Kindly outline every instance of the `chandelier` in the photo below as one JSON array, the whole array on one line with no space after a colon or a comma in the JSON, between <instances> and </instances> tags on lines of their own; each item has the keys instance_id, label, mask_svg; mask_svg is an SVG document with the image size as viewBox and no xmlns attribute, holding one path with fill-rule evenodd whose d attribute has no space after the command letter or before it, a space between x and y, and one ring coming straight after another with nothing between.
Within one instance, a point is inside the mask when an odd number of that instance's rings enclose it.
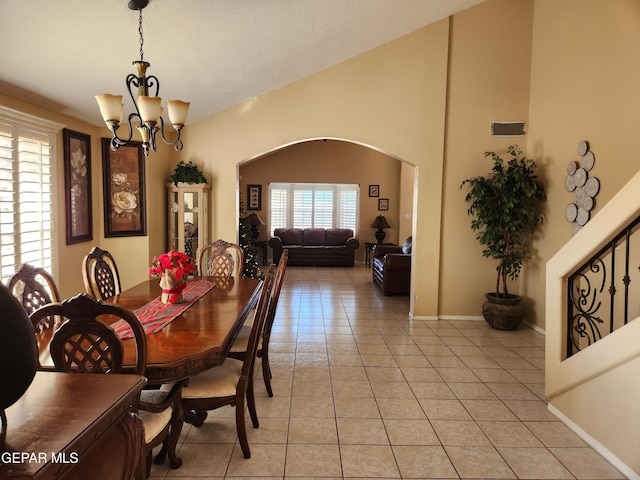
<instances>
[{"instance_id":1,"label":"chandelier","mask_svg":"<svg viewBox=\"0 0 640 480\"><path fill-rule=\"evenodd\" d=\"M128 115L128 136L125 140L117 135L117 131L123 119L124 106L121 95L102 94L95 97L98 103L103 118L112 135L110 143L111 149L115 150L131 141L133 134L133 122L137 122L136 127L141 135L144 154L148 156L151 150L156 151L156 136L159 131L162 139L166 144L174 146L176 151L182 150L183 144L180 137L181 131L185 124L188 110L190 103L177 100L167 100L167 105L169 120L177 132L176 138L172 141L165 138L162 100L158 95L159 91L159 81L157 77L145 75L150 63L144 61L144 54L143 49L144 43L142 23L142 11L148 4L148 0L132 0L128 2L128 8L139 11L140 60L132 62L138 74L129 74L126 79L126 85L136 110ZM149 95L150 90L154 90L154 95Z\"/></svg>"}]
</instances>

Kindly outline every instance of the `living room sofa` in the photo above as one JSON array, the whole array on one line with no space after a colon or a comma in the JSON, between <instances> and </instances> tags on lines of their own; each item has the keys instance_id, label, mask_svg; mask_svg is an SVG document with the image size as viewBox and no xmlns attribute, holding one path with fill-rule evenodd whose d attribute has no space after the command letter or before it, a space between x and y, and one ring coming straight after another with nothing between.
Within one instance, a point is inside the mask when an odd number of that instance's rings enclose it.
<instances>
[{"instance_id":1,"label":"living room sofa","mask_svg":"<svg viewBox=\"0 0 640 480\"><path fill-rule=\"evenodd\" d=\"M375 245L372 250L373 259L372 266L372 278L375 283L382 288L384 295L408 295L410 290L411 263L412 238L410 235L402 246L379 245Z\"/></svg>"},{"instance_id":2,"label":"living room sofa","mask_svg":"<svg viewBox=\"0 0 640 480\"><path fill-rule=\"evenodd\" d=\"M274 232L274 236L270 238L269 243L273 250L273 262L277 264L284 250L288 250L288 265L297 266L337 266L354 267L355 251L359 246L359 242L354 236L353 229L326 229L318 228L298 229L277 228Z\"/></svg>"}]
</instances>

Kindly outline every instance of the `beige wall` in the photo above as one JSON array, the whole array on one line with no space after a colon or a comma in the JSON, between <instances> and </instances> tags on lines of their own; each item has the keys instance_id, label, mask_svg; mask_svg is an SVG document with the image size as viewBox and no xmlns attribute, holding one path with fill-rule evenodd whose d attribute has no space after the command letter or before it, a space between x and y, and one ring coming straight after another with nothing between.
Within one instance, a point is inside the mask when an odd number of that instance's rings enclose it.
<instances>
[{"instance_id":1,"label":"beige wall","mask_svg":"<svg viewBox=\"0 0 640 480\"><path fill-rule=\"evenodd\" d=\"M581 140L588 140L596 158L595 166L589 174L600 179L601 188L596 198L593 215L599 211L638 169L637 153L640 146L640 137L636 134L640 128L640 92L637 87L640 80L640 65L637 61L637 52L640 47L640 3L634 0L597 1L565 0L561 1L537 0L535 6L532 55L531 102L527 140L527 152L543 165L543 175L548 186L546 220L542 237L536 244L541 260L527 270L521 293L533 299L535 307L534 318L537 324L544 325L545 283L545 263L572 237L572 225L564 219L565 208L573 196L563 188L568 161L580 161L575 149Z\"/></svg>"},{"instance_id":2,"label":"beige wall","mask_svg":"<svg viewBox=\"0 0 640 480\"><path fill-rule=\"evenodd\" d=\"M437 307L440 209L443 153L444 115L449 24L447 19L384 46L312 76L223 112L185 130L185 158L202 161L213 185L212 220L212 237L233 238L236 234L236 212L228 207L236 201L238 184L229 180L235 177L237 165L284 146L313 138L337 138L369 146L415 165L425 166L415 170L420 199L416 197L416 215L423 220L416 222L415 237L423 240L415 249L414 270L421 272L421 280L414 283L413 302L415 315L436 315Z\"/></svg>"},{"instance_id":3,"label":"beige wall","mask_svg":"<svg viewBox=\"0 0 640 480\"><path fill-rule=\"evenodd\" d=\"M398 242L399 222L399 205L401 182L401 162L370 148L347 142L335 140L316 140L296 144L276 151L252 162L243 164L240 168L240 190L245 210L247 206L247 184L261 184L263 189L262 194L262 210L256 211L265 222L269 222L269 184L276 182L305 183L344 183L360 185L360 215L357 236L361 243L356 259L364 262L364 242L375 242L374 229L370 228L371 223L377 215L383 214L392 227L385 230L386 234L385 242ZM372 184L379 185L380 197L368 197L368 187ZM388 211L378 211L378 198L387 198L390 206ZM259 240L269 240L268 224L260 233Z\"/></svg>"},{"instance_id":4,"label":"beige wall","mask_svg":"<svg viewBox=\"0 0 640 480\"><path fill-rule=\"evenodd\" d=\"M484 293L495 291L496 262L482 257L482 249L470 227L471 219L466 213L468 208L465 198L468 188L460 189L461 182L468 177L488 174L492 167L491 160L484 157L484 151L505 152L507 146L518 143L524 151L526 138L522 137L491 137L490 124L496 121L526 121L528 117L531 37L533 8L533 1L493 0L474 7L454 16L452 20L447 113L446 155L443 196L442 237L440 307L440 315L481 317L481 307L485 300ZM513 294L518 292L518 284L509 286Z\"/></svg>"}]
</instances>

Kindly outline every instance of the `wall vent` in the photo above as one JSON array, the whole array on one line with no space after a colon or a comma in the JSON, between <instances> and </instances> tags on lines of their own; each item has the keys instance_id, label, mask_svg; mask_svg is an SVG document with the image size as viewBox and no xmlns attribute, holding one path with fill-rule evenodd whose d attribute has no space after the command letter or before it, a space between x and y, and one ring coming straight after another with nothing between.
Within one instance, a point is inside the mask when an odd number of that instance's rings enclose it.
<instances>
[{"instance_id":1,"label":"wall vent","mask_svg":"<svg viewBox=\"0 0 640 480\"><path fill-rule=\"evenodd\" d=\"M491 132L492 136L521 136L525 134L524 129L525 122L493 122L491 125Z\"/></svg>"}]
</instances>

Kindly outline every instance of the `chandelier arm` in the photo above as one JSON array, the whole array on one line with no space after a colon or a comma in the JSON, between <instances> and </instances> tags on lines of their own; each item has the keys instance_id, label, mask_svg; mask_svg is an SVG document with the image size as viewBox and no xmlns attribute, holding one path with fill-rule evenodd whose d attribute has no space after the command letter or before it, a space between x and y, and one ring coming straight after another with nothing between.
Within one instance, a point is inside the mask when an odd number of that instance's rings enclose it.
<instances>
[{"instance_id":1,"label":"chandelier arm","mask_svg":"<svg viewBox=\"0 0 640 480\"><path fill-rule=\"evenodd\" d=\"M133 87L140 89L141 83L141 78L134 74L128 74L126 81L126 85L131 99L133 103L134 107L136 111L135 116L136 114L140 120L141 118L139 108L137 103L137 99L134 95L133 91ZM143 93L139 91L140 96ZM130 118L132 114L131 113Z\"/></svg>"},{"instance_id":2,"label":"chandelier arm","mask_svg":"<svg viewBox=\"0 0 640 480\"><path fill-rule=\"evenodd\" d=\"M153 87L155 87L155 94L149 96L159 96L159 93L160 83L157 77L153 75L151 75L146 77L145 76L145 80L147 92Z\"/></svg>"},{"instance_id":3,"label":"chandelier arm","mask_svg":"<svg viewBox=\"0 0 640 480\"><path fill-rule=\"evenodd\" d=\"M164 123L164 119L160 116L160 127L159 129L163 140L167 145L174 146L175 151L181 151L183 147L183 143L181 140L181 128L177 130L177 135L175 140L171 141L166 138L165 134Z\"/></svg>"},{"instance_id":4,"label":"chandelier arm","mask_svg":"<svg viewBox=\"0 0 640 480\"><path fill-rule=\"evenodd\" d=\"M119 124L114 126L108 125L112 133L112 137L110 143L111 149L115 151L119 149L120 147L125 145L130 142L133 136L132 119L135 117L139 119L140 117L135 113L131 113L128 118L128 137L125 139L119 137L116 131L118 127L119 129Z\"/></svg>"}]
</instances>

